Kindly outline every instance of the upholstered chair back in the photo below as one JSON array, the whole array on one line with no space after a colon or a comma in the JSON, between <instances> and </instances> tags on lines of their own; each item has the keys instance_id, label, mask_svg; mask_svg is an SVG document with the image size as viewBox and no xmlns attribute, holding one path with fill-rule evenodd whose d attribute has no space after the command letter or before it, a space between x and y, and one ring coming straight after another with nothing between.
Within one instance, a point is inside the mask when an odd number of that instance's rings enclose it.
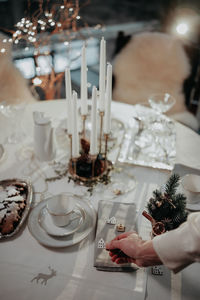
<instances>
[{"instance_id":1,"label":"upholstered chair back","mask_svg":"<svg viewBox=\"0 0 200 300\"><path fill-rule=\"evenodd\" d=\"M148 97L153 93L167 92L172 94L176 99L176 103L170 112L171 113L178 113L186 110L183 89L184 80L190 75L190 64L181 42L169 35L163 33L153 32L143 32L145 33L136 34L126 45L116 57L114 61L113 67L115 79L115 86L113 92L113 100L125 102L130 104L143 103L148 101Z\"/></svg>"},{"instance_id":2,"label":"upholstered chair back","mask_svg":"<svg viewBox=\"0 0 200 300\"><path fill-rule=\"evenodd\" d=\"M5 101L9 104L16 104L22 102L31 102L36 101L34 97L32 95L29 89L28 84L26 80L19 71L14 65L12 61L12 56L11 51L12 51L10 43L5 43L2 41L6 38L5 37L4 35L0 35L0 49L4 48L5 52L1 52L0 55L0 102Z\"/></svg>"}]
</instances>

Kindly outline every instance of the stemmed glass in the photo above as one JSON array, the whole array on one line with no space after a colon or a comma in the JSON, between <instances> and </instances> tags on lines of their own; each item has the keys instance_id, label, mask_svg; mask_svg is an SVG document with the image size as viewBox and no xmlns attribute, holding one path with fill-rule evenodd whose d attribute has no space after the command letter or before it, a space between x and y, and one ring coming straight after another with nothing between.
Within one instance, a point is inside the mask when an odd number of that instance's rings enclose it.
<instances>
[{"instance_id":1,"label":"stemmed glass","mask_svg":"<svg viewBox=\"0 0 200 300\"><path fill-rule=\"evenodd\" d=\"M171 95L168 93L156 93L158 94L153 94L149 97L148 101L151 107L159 114L164 113L168 111L173 107L176 102L175 98Z\"/></svg>"},{"instance_id":2,"label":"stemmed glass","mask_svg":"<svg viewBox=\"0 0 200 300\"><path fill-rule=\"evenodd\" d=\"M9 104L5 101L0 103L0 114L1 114L7 119L3 120L6 122L6 126L4 126L5 131L4 135L5 139L5 142L9 143L14 144L18 143L22 141L25 135L24 131L22 129L22 120L23 114L25 110L26 105L25 103L15 104Z\"/></svg>"},{"instance_id":3,"label":"stemmed glass","mask_svg":"<svg viewBox=\"0 0 200 300\"><path fill-rule=\"evenodd\" d=\"M154 123L153 129L158 133L165 133L166 131L168 132L169 127L168 125L169 121L162 116L162 114L167 112L168 111L175 105L176 101L174 97L168 93L155 93L157 94L153 94L149 97L148 101L151 107L156 113L156 119Z\"/></svg>"}]
</instances>

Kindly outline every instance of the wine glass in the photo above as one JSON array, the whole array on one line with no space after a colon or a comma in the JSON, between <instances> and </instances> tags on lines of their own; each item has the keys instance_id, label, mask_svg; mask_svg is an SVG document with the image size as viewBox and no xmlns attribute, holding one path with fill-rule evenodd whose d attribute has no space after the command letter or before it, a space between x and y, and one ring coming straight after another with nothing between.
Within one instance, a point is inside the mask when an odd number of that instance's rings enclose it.
<instances>
[{"instance_id":1,"label":"wine glass","mask_svg":"<svg viewBox=\"0 0 200 300\"><path fill-rule=\"evenodd\" d=\"M171 95L168 93L155 93L157 94L153 94L149 97L148 101L151 107L159 114L160 114L164 113L168 111L173 107L176 102L175 98Z\"/></svg>"},{"instance_id":2,"label":"wine glass","mask_svg":"<svg viewBox=\"0 0 200 300\"><path fill-rule=\"evenodd\" d=\"M169 134L170 131L171 133L171 125L172 121L168 118L162 115L171 109L175 104L176 100L173 96L168 93L155 93L157 94L153 94L149 97L148 101L151 107L155 112L156 113L154 122L153 122L152 127L151 129L155 132L153 133L161 134L165 134L163 133Z\"/></svg>"}]
</instances>

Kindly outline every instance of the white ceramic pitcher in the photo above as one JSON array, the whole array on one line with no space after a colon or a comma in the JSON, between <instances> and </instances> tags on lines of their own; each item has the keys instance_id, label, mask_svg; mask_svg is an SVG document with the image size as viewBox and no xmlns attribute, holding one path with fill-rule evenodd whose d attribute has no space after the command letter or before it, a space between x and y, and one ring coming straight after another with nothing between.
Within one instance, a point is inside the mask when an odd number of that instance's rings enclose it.
<instances>
[{"instance_id":1,"label":"white ceramic pitcher","mask_svg":"<svg viewBox=\"0 0 200 300\"><path fill-rule=\"evenodd\" d=\"M42 112L35 111L34 113L33 111L34 129L34 149L36 157L41 161L48 161L52 160L55 156L54 136L54 132L52 127L51 124L50 118L44 116L44 113Z\"/></svg>"}]
</instances>

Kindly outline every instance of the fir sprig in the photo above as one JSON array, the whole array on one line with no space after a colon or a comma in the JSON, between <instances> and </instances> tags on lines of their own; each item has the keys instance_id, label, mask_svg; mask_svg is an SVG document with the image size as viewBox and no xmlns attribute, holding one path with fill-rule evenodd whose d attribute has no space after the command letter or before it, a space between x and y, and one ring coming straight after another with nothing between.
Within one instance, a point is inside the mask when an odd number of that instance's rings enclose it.
<instances>
[{"instance_id":1,"label":"fir sprig","mask_svg":"<svg viewBox=\"0 0 200 300\"><path fill-rule=\"evenodd\" d=\"M177 189L179 185L180 177L178 174L172 174L165 185L163 194L158 188L153 192L153 196L147 204L147 208L149 213L156 221L160 221L164 223L166 231L171 230L178 227L182 222L186 221L187 217L186 204L186 199L185 194L177 193Z\"/></svg>"},{"instance_id":2,"label":"fir sprig","mask_svg":"<svg viewBox=\"0 0 200 300\"><path fill-rule=\"evenodd\" d=\"M178 174L175 174L171 175L171 176L165 186L165 192L169 197L173 197L175 195L177 188L179 185L180 176Z\"/></svg>"}]
</instances>

